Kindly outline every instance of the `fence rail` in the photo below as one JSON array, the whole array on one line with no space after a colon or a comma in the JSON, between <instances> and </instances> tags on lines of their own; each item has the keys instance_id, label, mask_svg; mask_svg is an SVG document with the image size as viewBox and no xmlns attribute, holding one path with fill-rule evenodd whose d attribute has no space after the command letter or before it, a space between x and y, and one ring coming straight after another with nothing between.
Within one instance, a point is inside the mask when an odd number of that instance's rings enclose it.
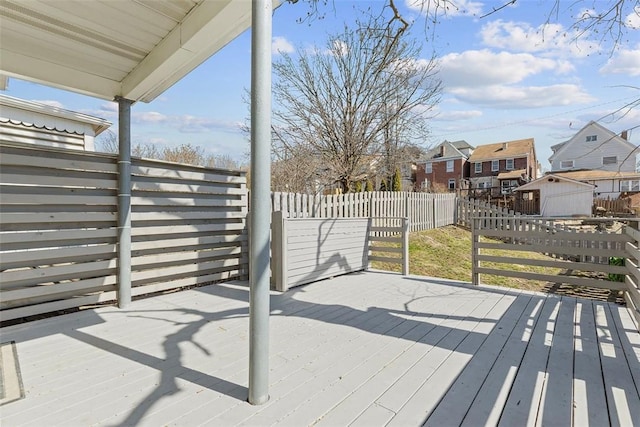
<instances>
[{"instance_id":1,"label":"fence rail","mask_svg":"<svg viewBox=\"0 0 640 427\"><path fill-rule=\"evenodd\" d=\"M274 192L272 196L272 210L284 212L289 218L353 218L396 217L409 218L410 231L418 231L440 227L456 223L457 205L457 198L455 194L441 194L406 192L372 192L350 193L338 195L310 195L306 194Z\"/></svg>"},{"instance_id":2,"label":"fence rail","mask_svg":"<svg viewBox=\"0 0 640 427\"><path fill-rule=\"evenodd\" d=\"M480 274L487 274L569 284L576 286L584 286L624 291L628 291L631 287L623 282L603 280L601 276L618 275L624 276L629 274L631 267L618 265L611 265L608 261L613 258L628 258L630 254L628 247L635 245L631 230L628 226L625 233L616 233L605 231L578 232L549 227L540 227L541 223L515 217L496 218L492 217L475 217L472 222L472 282L477 285L480 281ZM556 257L542 260L524 257L498 256L485 253L489 248L528 253L542 253ZM513 264L558 268L566 271L559 275L516 271L511 268ZM498 263L499 267L488 267L482 263Z\"/></svg>"},{"instance_id":3,"label":"fence rail","mask_svg":"<svg viewBox=\"0 0 640 427\"><path fill-rule=\"evenodd\" d=\"M116 300L117 242L117 159L114 155L2 143L0 147L1 186L0 191L0 315L6 320L109 301ZM241 172L202 168L134 158L132 162L132 296L229 278L246 277L248 268L246 220L247 204L245 177Z\"/></svg>"}]
</instances>

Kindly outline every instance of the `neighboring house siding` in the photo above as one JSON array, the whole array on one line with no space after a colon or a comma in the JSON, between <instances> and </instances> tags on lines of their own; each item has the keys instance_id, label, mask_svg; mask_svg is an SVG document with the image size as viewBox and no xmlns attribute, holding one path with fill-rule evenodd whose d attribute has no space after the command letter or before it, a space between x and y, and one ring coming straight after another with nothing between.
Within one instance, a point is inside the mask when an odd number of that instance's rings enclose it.
<instances>
[{"instance_id":1,"label":"neighboring house siding","mask_svg":"<svg viewBox=\"0 0 640 427\"><path fill-rule=\"evenodd\" d=\"M631 152L637 147L601 126L591 122L581 130L572 138L564 143L550 158L551 167L552 171L578 170L583 169L609 171L632 172L636 171L636 155ZM603 164L603 158L617 157L617 163ZM572 166L568 167L570 162L574 162Z\"/></svg>"}]
</instances>

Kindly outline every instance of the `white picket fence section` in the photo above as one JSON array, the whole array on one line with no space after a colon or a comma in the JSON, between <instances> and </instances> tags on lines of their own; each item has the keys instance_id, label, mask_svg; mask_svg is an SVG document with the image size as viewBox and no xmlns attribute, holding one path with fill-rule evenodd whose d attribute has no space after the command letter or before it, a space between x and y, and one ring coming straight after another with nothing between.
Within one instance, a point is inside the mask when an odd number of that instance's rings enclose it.
<instances>
[{"instance_id":1,"label":"white picket fence section","mask_svg":"<svg viewBox=\"0 0 640 427\"><path fill-rule=\"evenodd\" d=\"M360 218L383 217L409 218L410 224L410 231L418 231L436 228L456 223L457 217L457 197L454 193L444 194L421 193L411 192L369 192L351 193L336 195L312 195L296 193L272 192L272 212L284 212L288 218Z\"/></svg>"},{"instance_id":2,"label":"white picket fence section","mask_svg":"<svg viewBox=\"0 0 640 427\"><path fill-rule=\"evenodd\" d=\"M3 143L0 147L0 316L5 320L115 300L117 257L117 158L113 155ZM248 255L246 223L247 203L246 178L243 172L209 169L134 158L132 162L132 296L224 279L247 277Z\"/></svg>"}]
</instances>

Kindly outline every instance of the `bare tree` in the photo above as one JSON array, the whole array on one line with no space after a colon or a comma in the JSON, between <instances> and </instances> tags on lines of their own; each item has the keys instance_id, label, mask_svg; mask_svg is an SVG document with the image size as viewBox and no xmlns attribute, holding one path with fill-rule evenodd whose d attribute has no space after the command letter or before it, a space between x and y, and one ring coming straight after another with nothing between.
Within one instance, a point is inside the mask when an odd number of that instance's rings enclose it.
<instances>
[{"instance_id":1,"label":"bare tree","mask_svg":"<svg viewBox=\"0 0 640 427\"><path fill-rule=\"evenodd\" d=\"M589 39L601 45L603 51L608 51L612 54L619 48L635 43L635 39L628 36L638 31L637 23L640 18L640 5L638 0L576 0L570 1L554 0L548 2L547 8L541 6L540 11L547 24L557 22L564 17L570 17L572 23L567 33L575 41ZM411 0L412 7L419 9L424 18L423 22L427 35L433 35L436 30L437 24L444 16L455 14L470 14L479 19L485 18L492 15L498 14L509 6L515 5L524 0L503 0L497 3L489 10L478 16L465 9L467 2L462 0ZM298 21L311 21L315 19L324 17L324 10L336 0L304 0L307 6L307 13ZM400 20L404 19L396 7L397 0L384 0L384 5L393 9ZM297 3L301 0L288 0L292 3Z\"/></svg>"},{"instance_id":2,"label":"bare tree","mask_svg":"<svg viewBox=\"0 0 640 427\"><path fill-rule=\"evenodd\" d=\"M404 137L397 138L396 142L404 141L419 128L424 128L430 112L440 100L441 83L437 76L437 62L434 57L424 60L419 59L420 46L414 41L405 37L408 24L392 11L359 23L355 29L346 27L342 33L330 36L325 49L298 49L295 57L284 54L282 60L274 64L275 75L274 94L278 102L273 111L274 147L281 157L286 157L303 147L322 160L323 171L331 180L340 184L345 192L350 190L353 183L368 176L384 145L384 135L392 125L396 125L396 131Z\"/></svg>"},{"instance_id":3,"label":"bare tree","mask_svg":"<svg viewBox=\"0 0 640 427\"><path fill-rule=\"evenodd\" d=\"M116 153L119 151L118 138L117 134L108 128L107 130L100 134L95 140L96 149L103 152L108 153Z\"/></svg>"},{"instance_id":4,"label":"bare tree","mask_svg":"<svg viewBox=\"0 0 640 427\"><path fill-rule=\"evenodd\" d=\"M201 146L197 146L187 143L173 147L161 147L156 144L146 143L136 143L132 145L131 156L193 165L204 166L212 168L231 169L241 170L245 167L226 154L219 155L207 154ZM108 130L100 135L96 141L97 150L108 153L115 153L119 152L118 136L112 131Z\"/></svg>"}]
</instances>

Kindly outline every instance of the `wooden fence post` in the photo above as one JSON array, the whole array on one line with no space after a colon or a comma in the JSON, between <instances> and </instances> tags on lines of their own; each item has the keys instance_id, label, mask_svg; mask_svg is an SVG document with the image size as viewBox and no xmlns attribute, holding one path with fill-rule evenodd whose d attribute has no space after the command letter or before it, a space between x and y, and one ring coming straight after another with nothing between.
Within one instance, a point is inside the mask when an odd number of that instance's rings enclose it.
<instances>
[{"instance_id":1,"label":"wooden fence post","mask_svg":"<svg viewBox=\"0 0 640 427\"><path fill-rule=\"evenodd\" d=\"M479 266L478 255L479 248L478 245L479 241L479 237L478 228L480 219L476 218L471 218L472 240L472 274L471 281L473 285L479 285L479 275L478 270Z\"/></svg>"},{"instance_id":2,"label":"wooden fence post","mask_svg":"<svg viewBox=\"0 0 640 427\"><path fill-rule=\"evenodd\" d=\"M402 275L409 275L409 238L410 218L406 217L402 219Z\"/></svg>"}]
</instances>

